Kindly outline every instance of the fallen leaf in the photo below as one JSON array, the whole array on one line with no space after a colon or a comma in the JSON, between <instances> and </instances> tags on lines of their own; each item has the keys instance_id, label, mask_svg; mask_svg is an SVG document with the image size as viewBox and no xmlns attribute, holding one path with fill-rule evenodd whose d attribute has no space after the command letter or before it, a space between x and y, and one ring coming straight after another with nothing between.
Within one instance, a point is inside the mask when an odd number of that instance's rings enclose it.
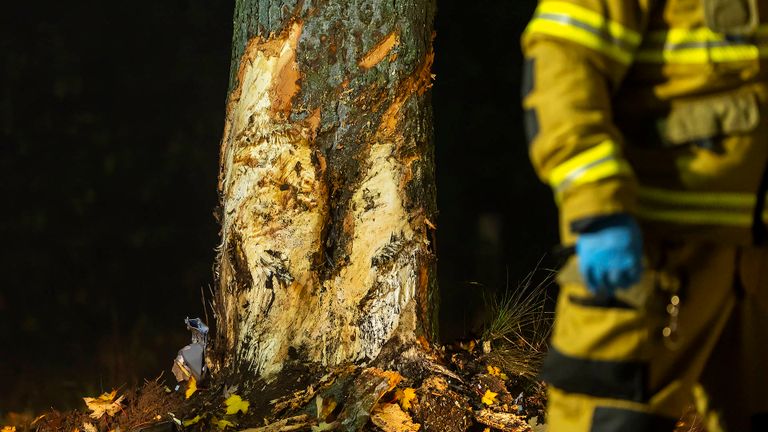
<instances>
[{"instance_id":1,"label":"fallen leaf","mask_svg":"<svg viewBox=\"0 0 768 432\"><path fill-rule=\"evenodd\" d=\"M114 390L110 393L105 393L97 398L85 397L83 399L91 412L90 417L95 419L99 419L105 414L111 417L123 409L121 402L125 396L121 396L115 400L118 391Z\"/></svg>"},{"instance_id":2,"label":"fallen leaf","mask_svg":"<svg viewBox=\"0 0 768 432\"><path fill-rule=\"evenodd\" d=\"M492 405L497 402L495 397L499 394L498 393L490 391L491 390L487 390L482 398L482 403L483 403L489 406Z\"/></svg>"},{"instance_id":3,"label":"fallen leaf","mask_svg":"<svg viewBox=\"0 0 768 432\"><path fill-rule=\"evenodd\" d=\"M197 423L203 418L199 415L198 415L194 417L194 418L186 420L183 421L183 426L186 427Z\"/></svg>"},{"instance_id":4,"label":"fallen leaf","mask_svg":"<svg viewBox=\"0 0 768 432\"><path fill-rule=\"evenodd\" d=\"M97 432L97 428L93 425L91 423L85 422L83 424L83 428L84 432Z\"/></svg>"},{"instance_id":5,"label":"fallen leaf","mask_svg":"<svg viewBox=\"0 0 768 432\"><path fill-rule=\"evenodd\" d=\"M196 381L194 377L190 377L187 388L185 394L186 399L189 399L197 390Z\"/></svg>"},{"instance_id":6,"label":"fallen leaf","mask_svg":"<svg viewBox=\"0 0 768 432\"><path fill-rule=\"evenodd\" d=\"M16 427L14 426L4 426L0 432L16 432Z\"/></svg>"},{"instance_id":7,"label":"fallen leaf","mask_svg":"<svg viewBox=\"0 0 768 432\"><path fill-rule=\"evenodd\" d=\"M223 430L228 427L233 427L236 425L235 424L225 419L219 419L221 420L214 419L214 424L219 428L217 429Z\"/></svg>"},{"instance_id":8,"label":"fallen leaf","mask_svg":"<svg viewBox=\"0 0 768 432\"><path fill-rule=\"evenodd\" d=\"M409 410L412 406L412 401L416 400L416 394L415 389L409 387L401 391L399 388L396 394L399 402L403 410Z\"/></svg>"},{"instance_id":9,"label":"fallen leaf","mask_svg":"<svg viewBox=\"0 0 768 432\"><path fill-rule=\"evenodd\" d=\"M504 373L503 373L499 367L488 365L487 368L489 375L496 376L500 378L505 381L508 380L508 376Z\"/></svg>"},{"instance_id":10,"label":"fallen leaf","mask_svg":"<svg viewBox=\"0 0 768 432\"><path fill-rule=\"evenodd\" d=\"M238 412L247 413L250 404L248 401L244 401L239 395L234 394L227 398L224 402L226 406L226 414L230 415L238 413Z\"/></svg>"}]
</instances>

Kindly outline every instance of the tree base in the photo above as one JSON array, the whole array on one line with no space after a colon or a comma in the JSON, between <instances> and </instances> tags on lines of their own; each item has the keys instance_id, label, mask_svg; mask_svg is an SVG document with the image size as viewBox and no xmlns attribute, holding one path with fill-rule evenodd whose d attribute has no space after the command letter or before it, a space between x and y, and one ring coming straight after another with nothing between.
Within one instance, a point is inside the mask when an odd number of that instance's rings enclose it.
<instances>
[{"instance_id":1,"label":"tree base","mask_svg":"<svg viewBox=\"0 0 768 432\"><path fill-rule=\"evenodd\" d=\"M543 420L544 397L542 384L523 377L507 376L488 361L490 357L473 344L461 344L437 350L424 343L384 354L372 365L339 367L330 370L314 366L289 364L270 384L238 373L220 374L210 381L197 384L197 390L189 393L183 384L178 391L172 391L153 381L127 397L125 408L113 417L104 416L96 421L83 412L49 413L33 427L38 431L71 430L87 431L83 424L88 423L101 430L143 431L147 432L224 430L258 432L307 431L368 431L387 432L430 431L455 432L493 430L509 432L532 431L538 420Z\"/></svg>"}]
</instances>

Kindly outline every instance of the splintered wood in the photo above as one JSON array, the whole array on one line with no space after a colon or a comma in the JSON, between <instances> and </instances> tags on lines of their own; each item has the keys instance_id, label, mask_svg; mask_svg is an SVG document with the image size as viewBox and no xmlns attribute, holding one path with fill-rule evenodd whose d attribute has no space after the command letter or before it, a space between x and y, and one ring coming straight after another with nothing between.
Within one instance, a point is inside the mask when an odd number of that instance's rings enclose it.
<instances>
[{"instance_id":1,"label":"splintered wood","mask_svg":"<svg viewBox=\"0 0 768 432\"><path fill-rule=\"evenodd\" d=\"M410 416L404 412L398 404L384 404L376 407L371 418L373 424L385 432L418 432L421 426L414 423Z\"/></svg>"},{"instance_id":2,"label":"splintered wood","mask_svg":"<svg viewBox=\"0 0 768 432\"><path fill-rule=\"evenodd\" d=\"M474 416L476 421L483 424L503 432L531 432L532 430L531 426L522 418L514 414L510 413L495 412L487 409L483 410L475 411Z\"/></svg>"},{"instance_id":3,"label":"splintered wood","mask_svg":"<svg viewBox=\"0 0 768 432\"><path fill-rule=\"evenodd\" d=\"M245 429L238 432L288 432L309 430L311 424L310 417L306 415L297 416L281 420L262 427Z\"/></svg>"}]
</instances>

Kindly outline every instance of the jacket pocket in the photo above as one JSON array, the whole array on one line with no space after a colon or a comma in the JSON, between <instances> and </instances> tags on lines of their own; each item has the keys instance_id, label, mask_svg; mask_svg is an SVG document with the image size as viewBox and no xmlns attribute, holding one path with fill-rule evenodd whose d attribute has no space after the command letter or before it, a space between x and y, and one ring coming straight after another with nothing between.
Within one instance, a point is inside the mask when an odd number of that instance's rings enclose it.
<instances>
[{"instance_id":1,"label":"jacket pocket","mask_svg":"<svg viewBox=\"0 0 768 432\"><path fill-rule=\"evenodd\" d=\"M692 100L681 101L674 103L668 117L660 121L658 125L663 144L670 147L688 144L696 144L708 142L731 135L745 134L755 130L760 121L760 111L757 97L752 91L741 91Z\"/></svg>"},{"instance_id":2,"label":"jacket pocket","mask_svg":"<svg viewBox=\"0 0 768 432\"><path fill-rule=\"evenodd\" d=\"M744 36L753 35L757 30L759 23L759 16L757 8L757 0L704 0L704 13L706 24L712 31L722 34Z\"/></svg>"}]
</instances>

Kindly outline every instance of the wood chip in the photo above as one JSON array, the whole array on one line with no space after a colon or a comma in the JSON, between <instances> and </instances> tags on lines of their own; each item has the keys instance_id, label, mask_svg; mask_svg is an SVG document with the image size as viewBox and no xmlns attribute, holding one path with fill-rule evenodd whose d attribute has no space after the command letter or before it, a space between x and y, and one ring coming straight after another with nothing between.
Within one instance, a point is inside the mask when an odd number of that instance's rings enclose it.
<instances>
[{"instance_id":1,"label":"wood chip","mask_svg":"<svg viewBox=\"0 0 768 432\"><path fill-rule=\"evenodd\" d=\"M372 414L371 420L374 425L386 432L416 432L420 429L420 425L413 422L411 418L407 413L403 412L399 405L387 403L379 405L375 408Z\"/></svg>"},{"instance_id":2,"label":"wood chip","mask_svg":"<svg viewBox=\"0 0 768 432\"><path fill-rule=\"evenodd\" d=\"M511 413L506 413L496 412L486 409L483 410L475 411L474 414L476 421L485 425L504 432L532 432L531 426L521 417Z\"/></svg>"},{"instance_id":3,"label":"wood chip","mask_svg":"<svg viewBox=\"0 0 768 432\"><path fill-rule=\"evenodd\" d=\"M309 427L311 423L308 415L300 415L298 416L292 417L278 421L262 427L241 430L238 432L288 432L301 430Z\"/></svg>"}]
</instances>

